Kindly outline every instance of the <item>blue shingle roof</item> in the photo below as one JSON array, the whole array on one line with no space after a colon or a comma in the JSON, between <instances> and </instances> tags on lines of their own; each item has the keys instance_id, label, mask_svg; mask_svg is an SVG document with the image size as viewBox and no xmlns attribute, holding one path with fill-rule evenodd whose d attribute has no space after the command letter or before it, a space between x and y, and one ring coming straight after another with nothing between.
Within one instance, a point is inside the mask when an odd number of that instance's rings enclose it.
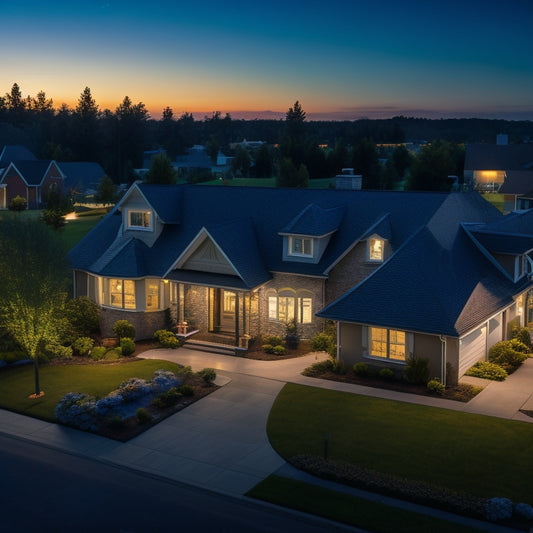
<instances>
[{"instance_id":1,"label":"blue shingle roof","mask_svg":"<svg viewBox=\"0 0 533 533\"><path fill-rule=\"evenodd\" d=\"M30 160L35 160L37 159L31 151L24 146L20 145L5 145L0 154L0 168L4 168L8 166L11 162L15 161Z\"/></svg>"},{"instance_id":2,"label":"blue shingle roof","mask_svg":"<svg viewBox=\"0 0 533 533\"><path fill-rule=\"evenodd\" d=\"M153 276L209 283L220 286L250 289L267 281L274 272L326 277L329 269L358 241L376 233L388 239L394 254L364 281L319 313L322 317L439 334L460 335L485 317L511 303L513 295L530 282L526 278L516 285L478 249L461 224L467 222L474 224L473 230L526 227L533 215L505 217L476 193L419 193L360 191L272 189L184 185L183 186L135 185L166 224L155 242L149 247L136 238L129 242L117 239L122 219L118 206L69 253L72 267L102 275L133 277ZM208 233L236 270L235 276L173 270L177 260L203 229ZM280 228L292 232L300 231L313 235L336 228L320 261L315 264L283 260L283 236L279 234Z\"/></svg>"},{"instance_id":3,"label":"blue shingle roof","mask_svg":"<svg viewBox=\"0 0 533 533\"><path fill-rule=\"evenodd\" d=\"M287 234L313 236L320 237L331 233L337 230L339 226L345 209L343 206L327 209L322 208L315 204L310 204L303 210L280 231L281 234Z\"/></svg>"},{"instance_id":4,"label":"blue shingle roof","mask_svg":"<svg viewBox=\"0 0 533 533\"><path fill-rule=\"evenodd\" d=\"M30 160L25 160L23 161L15 161L13 164L22 176L28 185L33 186L40 185L52 161Z\"/></svg>"}]
</instances>

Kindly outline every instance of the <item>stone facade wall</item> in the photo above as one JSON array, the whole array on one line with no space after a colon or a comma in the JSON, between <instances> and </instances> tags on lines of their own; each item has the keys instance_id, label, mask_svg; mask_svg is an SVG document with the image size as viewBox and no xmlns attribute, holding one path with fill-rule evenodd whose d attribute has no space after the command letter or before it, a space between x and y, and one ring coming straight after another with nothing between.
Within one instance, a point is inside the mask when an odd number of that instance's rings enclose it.
<instances>
[{"instance_id":1,"label":"stone facade wall","mask_svg":"<svg viewBox=\"0 0 533 533\"><path fill-rule=\"evenodd\" d=\"M358 243L330 272L328 280L326 284L326 301L328 304L338 298L370 275L375 269L379 267L382 263L371 262L367 261L367 246L366 241Z\"/></svg>"},{"instance_id":2,"label":"stone facade wall","mask_svg":"<svg viewBox=\"0 0 533 533\"><path fill-rule=\"evenodd\" d=\"M117 320L127 320L135 326L136 333L135 340L141 340L151 338L156 330L165 327L165 311L145 312L139 312L125 311L120 309L102 308L100 314L100 327L102 337L114 337L113 326Z\"/></svg>"},{"instance_id":3,"label":"stone facade wall","mask_svg":"<svg viewBox=\"0 0 533 533\"><path fill-rule=\"evenodd\" d=\"M296 275L280 273L275 273L272 280L263 286L258 292L258 318L259 332L263 335L275 335L284 336L286 332L286 323L268 319L268 301L269 291L272 295L283 289L289 288L295 291L304 290L310 291L312 294L313 307L312 308L313 322L309 324L298 324L298 331L301 337L305 339L311 338L315 333L322 330L324 325L324 320L314 316L316 312L323 308L325 304L323 295L324 293L324 284L325 280L319 278L305 277Z\"/></svg>"}]
</instances>

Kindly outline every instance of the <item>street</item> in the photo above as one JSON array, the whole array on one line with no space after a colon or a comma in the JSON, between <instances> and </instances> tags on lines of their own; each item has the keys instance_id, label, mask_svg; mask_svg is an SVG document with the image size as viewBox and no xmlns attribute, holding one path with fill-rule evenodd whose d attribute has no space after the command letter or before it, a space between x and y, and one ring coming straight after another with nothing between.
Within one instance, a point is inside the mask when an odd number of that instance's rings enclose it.
<instances>
[{"instance_id":1,"label":"street","mask_svg":"<svg viewBox=\"0 0 533 533\"><path fill-rule=\"evenodd\" d=\"M2 516L0 520L0 533L25 533L29 531L52 532L83 532L152 533L175 530L193 532L330 532L336 529L335 525L315 518L257 504L252 501L236 499L58 451L0 434L0 471L2 502ZM350 530L339 525L339 530Z\"/></svg>"}]
</instances>

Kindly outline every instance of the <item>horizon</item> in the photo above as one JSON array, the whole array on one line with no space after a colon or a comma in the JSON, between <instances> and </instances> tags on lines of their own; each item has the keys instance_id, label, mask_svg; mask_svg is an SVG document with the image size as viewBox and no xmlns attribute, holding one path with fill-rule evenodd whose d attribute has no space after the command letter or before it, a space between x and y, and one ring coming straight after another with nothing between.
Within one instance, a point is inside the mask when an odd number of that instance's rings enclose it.
<instances>
[{"instance_id":1,"label":"horizon","mask_svg":"<svg viewBox=\"0 0 533 533\"><path fill-rule=\"evenodd\" d=\"M386 0L375 6L359 0L333 0L326 6L317 0L299 0L289 3L273 0L266 6L230 0L223 5L213 0L198 0L193 4L179 0L155 0L149 4L110 0L94 6L68 0L55 0L45 3L34 0L23 0L3 6L3 30L0 35L0 47L7 52L0 56L0 79L7 92L17 82L23 94L33 96L43 90L57 108L64 102L72 109L86 86L101 109L114 110L127 95L134 104L142 102L155 120L166 106L172 108L176 118L187 112L198 118L218 111L236 118L282 118L297 99L310 120L358 120L364 118L391 118L399 115L420 118L483 118L513 120L533 120L533 60L529 45L533 5L527 0L511 0L506 3L487 0L480 9L475 3L456 0L435 4L414 0L407 6Z\"/></svg>"}]
</instances>

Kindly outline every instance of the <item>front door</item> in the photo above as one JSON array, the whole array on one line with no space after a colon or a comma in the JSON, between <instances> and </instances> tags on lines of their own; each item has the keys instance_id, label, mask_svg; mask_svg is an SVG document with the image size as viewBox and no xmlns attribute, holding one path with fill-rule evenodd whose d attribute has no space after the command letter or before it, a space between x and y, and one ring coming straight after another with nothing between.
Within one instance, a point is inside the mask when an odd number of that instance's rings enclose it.
<instances>
[{"instance_id":1,"label":"front door","mask_svg":"<svg viewBox=\"0 0 533 533\"><path fill-rule=\"evenodd\" d=\"M212 293L212 330L215 332L235 334L235 293L233 292L222 289L211 289Z\"/></svg>"}]
</instances>

